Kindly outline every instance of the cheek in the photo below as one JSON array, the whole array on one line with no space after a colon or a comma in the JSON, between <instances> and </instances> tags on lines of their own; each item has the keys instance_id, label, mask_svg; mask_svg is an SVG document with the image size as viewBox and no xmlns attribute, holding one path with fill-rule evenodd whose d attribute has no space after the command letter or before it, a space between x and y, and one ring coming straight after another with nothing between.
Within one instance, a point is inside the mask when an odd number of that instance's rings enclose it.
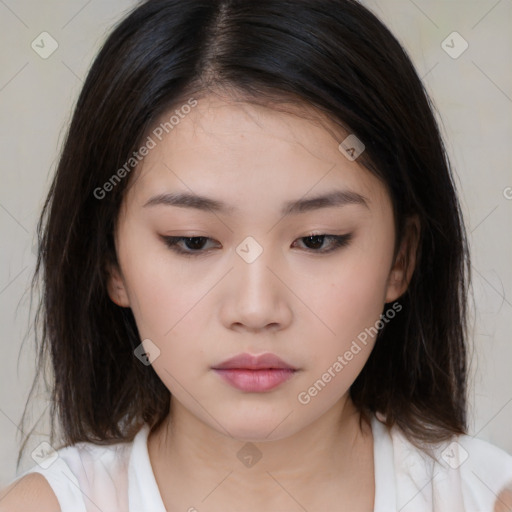
<instances>
[{"instance_id":1,"label":"cheek","mask_svg":"<svg viewBox=\"0 0 512 512\"><path fill-rule=\"evenodd\" d=\"M170 343L177 333L186 326L190 327L190 319L194 317L194 309L199 307L200 298L207 293L208 289L204 284L194 283L194 285L181 282L175 272L170 272L167 265L155 264L150 267L138 267L136 277L132 284L134 308L132 308L139 329L140 335L154 340L158 344L165 344ZM190 337L194 333L189 333Z\"/></svg>"},{"instance_id":2,"label":"cheek","mask_svg":"<svg viewBox=\"0 0 512 512\"><path fill-rule=\"evenodd\" d=\"M301 386L301 392L297 397L300 404L308 404L319 413L331 406L342 395L347 392L363 368L373 348L378 332L378 322L383 309L382 291L385 279L377 264L372 259L360 260L338 274L336 281L332 282L323 298L322 317L333 333L325 329L325 334L310 348L308 372ZM369 263L376 264L369 268Z\"/></svg>"},{"instance_id":3,"label":"cheek","mask_svg":"<svg viewBox=\"0 0 512 512\"><path fill-rule=\"evenodd\" d=\"M152 234L145 230L139 230L134 225L131 229L125 228L123 240L118 249L120 264L125 278L128 296L141 338L149 338L159 344L168 339L167 335L193 305L194 297L197 302L198 285L192 287L186 283L178 266L172 265L170 256L164 245Z\"/></svg>"},{"instance_id":4,"label":"cheek","mask_svg":"<svg viewBox=\"0 0 512 512\"><path fill-rule=\"evenodd\" d=\"M199 321L207 315L201 316L202 304L200 300L212 286L193 285L181 282L177 274L169 270L169 265L164 262L156 263L149 265L142 265L137 268L136 276L132 282L132 288L136 306L132 308L141 340L148 339L158 348L158 355L151 363L154 370L165 385L177 398L187 401L187 395L181 386L185 383L189 384L191 379L199 378L204 368L204 359L203 348L205 344L200 340L207 330Z\"/></svg>"},{"instance_id":5,"label":"cheek","mask_svg":"<svg viewBox=\"0 0 512 512\"><path fill-rule=\"evenodd\" d=\"M392 247L385 237L374 234L361 242L354 251L347 254L331 277L329 286L324 287L324 293L318 293L315 301L317 310L322 312L320 316L329 328L322 337L323 341L317 345L317 351L312 360L313 365L319 378L337 361L338 356L346 356L341 363L343 370L337 365L336 380L339 386L343 383L350 385L364 365L372 349L379 330L379 322L384 306L387 276L392 254Z\"/></svg>"},{"instance_id":6,"label":"cheek","mask_svg":"<svg viewBox=\"0 0 512 512\"><path fill-rule=\"evenodd\" d=\"M172 263L168 254L158 248L153 251L147 250L134 255L128 273L129 277L130 301L141 340L149 339L158 349L158 356L152 362L153 369L169 390L177 397L187 401L187 396L182 387L183 382L189 386L191 380L198 379L207 368L209 359L204 347L208 346L205 337L212 331L207 324L210 312L208 308L212 308L208 295L218 280L218 276L206 275L200 278L180 271L180 263L174 258Z\"/></svg>"},{"instance_id":7,"label":"cheek","mask_svg":"<svg viewBox=\"0 0 512 512\"><path fill-rule=\"evenodd\" d=\"M392 247L388 240L373 233L369 233L366 238L362 240L341 260L337 270L332 275L322 308L337 327L336 331L355 335L354 329L364 329L369 323L373 324L382 312L386 293L386 287L392 255Z\"/></svg>"}]
</instances>

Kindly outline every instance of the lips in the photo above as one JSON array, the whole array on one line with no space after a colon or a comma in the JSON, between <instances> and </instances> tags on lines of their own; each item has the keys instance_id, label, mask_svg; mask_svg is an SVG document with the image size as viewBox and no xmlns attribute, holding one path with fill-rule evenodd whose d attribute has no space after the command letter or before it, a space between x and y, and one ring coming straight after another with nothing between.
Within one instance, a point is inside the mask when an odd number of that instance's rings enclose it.
<instances>
[{"instance_id":1,"label":"lips","mask_svg":"<svg viewBox=\"0 0 512 512\"><path fill-rule=\"evenodd\" d=\"M296 370L296 368L286 363L276 355L268 353L257 356L246 353L243 353L227 360L218 365L214 366L213 369L244 369L251 370L274 369L281 369Z\"/></svg>"},{"instance_id":2,"label":"lips","mask_svg":"<svg viewBox=\"0 0 512 512\"><path fill-rule=\"evenodd\" d=\"M275 355L269 353L256 356L250 354L244 353L231 358L212 368L226 382L232 386L242 391L249 392L260 392L269 391L282 384L293 376L297 369L284 361Z\"/></svg>"}]
</instances>

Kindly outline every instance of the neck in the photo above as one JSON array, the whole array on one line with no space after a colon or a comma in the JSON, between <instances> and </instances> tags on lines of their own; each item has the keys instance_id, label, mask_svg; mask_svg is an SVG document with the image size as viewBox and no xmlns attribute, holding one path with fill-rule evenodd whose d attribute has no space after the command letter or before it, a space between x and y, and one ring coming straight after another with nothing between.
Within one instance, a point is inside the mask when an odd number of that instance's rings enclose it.
<instances>
[{"instance_id":1,"label":"neck","mask_svg":"<svg viewBox=\"0 0 512 512\"><path fill-rule=\"evenodd\" d=\"M371 459L371 477L373 482L373 440L370 426L364 422L360 429L360 415L347 395L333 407L305 428L288 437L269 441L248 442L235 439L210 427L195 417L175 400L171 400L171 413L157 431L151 434L148 444L157 482L160 488L188 488L191 496L203 498L222 481L222 487L215 491L217 498L236 502L236 496L248 503L260 503L268 497L268 503L276 504L273 500L277 487L300 489L310 488L318 490L334 480L339 484L352 482L359 468L368 473L369 466L368 455Z\"/></svg>"}]
</instances>

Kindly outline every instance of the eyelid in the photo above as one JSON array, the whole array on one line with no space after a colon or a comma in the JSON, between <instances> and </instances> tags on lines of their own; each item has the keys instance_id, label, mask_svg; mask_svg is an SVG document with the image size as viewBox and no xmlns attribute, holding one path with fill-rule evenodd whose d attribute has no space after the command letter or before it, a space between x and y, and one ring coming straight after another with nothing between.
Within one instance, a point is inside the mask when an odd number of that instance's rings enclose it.
<instances>
[{"instance_id":1,"label":"eyelid","mask_svg":"<svg viewBox=\"0 0 512 512\"><path fill-rule=\"evenodd\" d=\"M320 233L314 232L294 239L294 243L298 240L314 237L322 237L326 240L332 240L332 246L328 249L317 250L304 248L305 253L322 255L334 252L348 245L351 241L353 237L353 233L349 233L341 235L335 235L327 233ZM176 244L187 239L204 239L207 241L213 240L212 238L200 235L196 236L171 236L159 235L167 247L179 255L187 257L197 257L208 254L211 251L202 249L194 251L182 249Z\"/></svg>"}]
</instances>

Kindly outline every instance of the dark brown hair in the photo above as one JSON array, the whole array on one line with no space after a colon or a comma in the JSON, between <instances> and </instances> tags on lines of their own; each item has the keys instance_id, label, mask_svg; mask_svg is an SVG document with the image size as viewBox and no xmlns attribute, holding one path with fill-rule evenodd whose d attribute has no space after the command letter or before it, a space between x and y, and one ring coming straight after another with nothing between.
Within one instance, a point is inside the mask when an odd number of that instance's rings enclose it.
<instances>
[{"instance_id":1,"label":"dark brown hair","mask_svg":"<svg viewBox=\"0 0 512 512\"><path fill-rule=\"evenodd\" d=\"M151 366L143 366L133 351L141 342L131 309L114 305L107 292L107 262L117 263L113 235L121 202L131 177L121 180L100 200L96 193L140 146L143 137L170 105L216 90L235 91L247 100L269 105L284 99L316 109L358 137L366 145L362 162L387 186L393 204L398 248L408 216L417 215L422 225L416 267L406 293L400 299L403 310L381 331L368 361L349 391L361 413L382 412L389 426L397 424L412 441L437 442L466 431L466 307L470 265L465 230L450 167L429 98L407 54L397 40L373 14L354 0L149 0L136 8L113 29L92 65L78 99L56 171L38 225L39 249L33 285L42 277L43 289L34 325L43 329L36 341L38 349L37 379L48 357L52 367L51 404L52 445L54 438L54 418L57 413L65 447L81 441L105 444L132 439L145 421L156 429L169 412L170 394Z\"/></svg>"}]
</instances>

